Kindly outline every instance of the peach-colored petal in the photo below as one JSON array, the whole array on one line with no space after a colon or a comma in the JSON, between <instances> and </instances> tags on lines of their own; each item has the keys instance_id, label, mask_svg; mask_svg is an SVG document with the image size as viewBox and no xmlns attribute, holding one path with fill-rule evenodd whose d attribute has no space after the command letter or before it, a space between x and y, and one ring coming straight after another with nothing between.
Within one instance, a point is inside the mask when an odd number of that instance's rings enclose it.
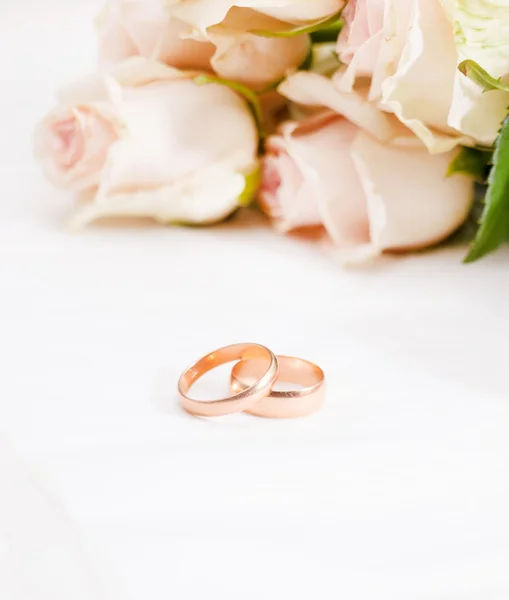
<instances>
[{"instance_id":1,"label":"peach-colored petal","mask_svg":"<svg viewBox=\"0 0 509 600\"><path fill-rule=\"evenodd\" d=\"M270 38L233 30L221 25L208 29L207 38L216 46L216 51L211 61L214 71L222 78L234 80L257 90L264 90L274 83L282 79L289 71L297 68L304 62L310 50L310 41L308 36L303 35L286 38Z\"/></svg>"},{"instance_id":2,"label":"peach-colored petal","mask_svg":"<svg viewBox=\"0 0 509 600\"><path fill-rule=\"evenodd\" d=\"M48 133L50 137L47 150L55 156L55 161L58 166L63 169L67 169L74 166L82 157L84 152L85 142L83 132L80 126L77 116L74 114L60 120L56 120L53 124L49 126Z\"/></svg>"},{"instance_id":3,"label":"peach-colored petal","mask_svg":"<svg viewBox=\"0 0 509 600\"><path fill-rule=\"evenodd\" d=\"M366 200L348 149L358 129L344 119L330 114L298 124L289 122L283 126L279 135L268 140L265 174L261 197L266 210L276 221L276 227L284 232L303 226L324 225L335 244L342 247L367 243L369 239Z\"/></svg>"},{"instance_id":4,"label":"peach-colored petal","mask_svg":"<svg viewBox=\"0 0 509 600\"><path fill-rule=\"evenodd\" d=\"M103 181L100 192L105 194L121 188L131 189L165 184L224 160L224 157L238 157L239 165L251 165L257 146L257 134L255 124L242 99L225 86L214 84L199 86L189 79L156 82L146 85L124 89L124 101L122 112L129 134L115 150L116 154L109 163L107 182Z\"/></svg>"},{"instance_id":5,"label":"peach-colored petal","mask_svg":"<svg viewBox=\"0 0 509 600\"><path fill-rule=\"evenodd\" d=\"M454 81L457 67L453 31L450 23L444 13L439 0L415 0L415 9L406 44L396 73L384 81L382 88L382 103L395 113L400 120L416 134L433 153L450 151L459 144L465 145L474 142L448 126L448 116L453 94Z\"/></svg>"},{"instance_id":6,"label":"peach-colored petal","mask_svg":"<svg viewBox=\"0 0 509 600\"><path fill-rule=\"evenodd\" d=\"M214 50L211 44L187 38L186 34L191 29L190 25L170 16L165 10L160 0L109 0L105 9L97 19L96 23L99 39L99 51L101 60L107 64L113 64L133 56L142 56L149 59L155 59L176 68L206 70L210 67L209 62Z\"/></svg>"},{"instance_id":7,"label":"peach-colored petal","mask_svg":"<svg viewBox=\"0 0 509 600\"><path fill-rule=\"evenodd\" d=\"M294 158L304 175L308 188L312 194L323 223L334 243L340 246L348 246L369 241L366 202L360 182L350 156L350 146L357 132L357 128L345 119L331 117L325 123L318 127L313 126L308 129L306 122L299 126L287 125L283 130L289 154Z\"/></svg>"},{"instance_id":8,"label":"peach-colored petal","mask_svg":"<svg viewBox=\"0 0 509 600\"><path fill-rule=\"evenodd\" d=\"M311 22L324 19L339 12L345 4L345 0L237 0L233 2L229 0L165 0L165 5L170 13L204 32L208 27L221 23L232 8L236 7L252 9L275 18L283 22L299 24L305 22Z\"/></svg>"},{"instance_id":9,"label":"peach-colored petal","mask_svg":"<svg viewBox=\"0 0 509 600\"><path fill-rule=\"evenodd\" d=\"M336 82L342 91L351 91L358 77L372 77L371 89L369 95L370 99L379 99L381 84L386 78L394 73L402 50L402 38L406 38L409 17L412 0L408 0L403 6L394 7L393 3L399 0L351 0L347 5L343 13L345 21L345 26L342 30L338 39L337 50L341 61L346 64L342 78Z\"/></svg>"},{"instance_id":10,"label":"peach-colored petal","mask_svg":"<svg viewBox=\"0 0 509 600\"><path fill-rule=\"evenodd\" d=\"M297 228L318 225L322 222L314 199L307 188L305 179L295 160L284 149L275 153L266 155L262 162L262 181L259 195L261 208L274 222L275 226L282 234Z\"/></svg>"},{"instance_id":11,"label":"peach-colored petal","mask_svg":"<svg viewBox=\"0 0 509 600\"><path fill-rule=\"evenodd\" d=\"M119 138L119 133L115 124L110 122L91 106L72 109L58 109L49 114L38 126L35 133L35 155L40 160L48 179L57 186L78 191L98 184L101 171L105 164L108 153L111 147Z\"/></svg>"},{"instance_id":12,"label":"peach-colored petal","mask_svg":"<svg viewBox=\"0 0 509 600\"><path fill-rule=\"evenodd\" d=\"M337 13L342 9L345 4L345 0L293 0L278 8L275 2L266 3L266 7L262 6L258 8L259 11L286 22L298 23L320 20Z\"/></svg>"},{"instance_id":13,"label":"peach-colored petal","mask_svg":"<svg viewBox=\"0 0 509 600\"><path fill-rule=\"evenodd\" d=\"M393 138L397 133L389 117L356 92L343 92L329 79L315 73L300 71L288 77L278 88L280 93L296 103L305 105L326 107L344 116L350 121L369 132L382 141L387 141Z\"/></svg>"},{"instance_id":14,"label":"peach-colored petal","mask_svg":"<svg viewBox=\"0 0 509 600\"><path fill-rule=\"evenodd\" d=\"M449 236L465 221L473 201L473 187L470 179L461 175L446 177L447 169L455 153L432 155L424 148L405 148L383 145L364 133L360 131L352 146L352 157L355 164L367 199L370 222L371 244L378 253L388 249L407 249L425 247L435 244Z\"/></svg>"},{"instance_id":15,"label":"peach-colored petal","mask_svg":"<svg viewBox=\"0 0 509 600\"><path fill-rule=\"evenodd\" d=\"M385 6L383 22L383 35L377 59L373 71L369 99L373 101L379 101L382 94L382 86L387 78L393 76L397 71L402 54L406 44L411 23L412 16L415 10L416 0L385 0Z\"/></svg>"},{"instance_id":16,"label":"peach-colored petal","mask_svg":"<svg viewBox=\"0 0 509 600\"><path fill-rule=\"evenodd\" d=\"M345 24L338 39L337 49L342 61L348 63L352 60L357 52L374 36L378 35L383 29L384 8L387 0L350 0L344 10L342 14ZM366 70L372 73L377 56L372 56L372 61L370 65L366 65Z\"/></svg>"},{"instance_id":17,"label":"peach-colored petal","mask_svg":"<svg viewBox=\"0 0 509 600\"><path fill-rule=\"evenodd\" d=\"M71 222L71 227L80 228L95 220L107 217L149 217L164 223L208 224L223 220L238 206L238 199L245 187L245 175L231 170L229 164L214 166L167 183L154 186L112 189L107 193L101 194L79 209ZM133 159L127 159L131 164Z\"/></svg>"},{"instance_id":18,"label":"peach-colored petal","mask_svg":"<svg viewBox=\"0 0 509 600\"><path fill-rule=\"evenodd\" d=\"M381 30L367 39L356 51L352 56L347 66L341 72L341 77L335 78L339 91L352 92L358 77L368 77L372 76L374 67L377 62L383 38L383 31Z\"/></svg>"}]
</instances>

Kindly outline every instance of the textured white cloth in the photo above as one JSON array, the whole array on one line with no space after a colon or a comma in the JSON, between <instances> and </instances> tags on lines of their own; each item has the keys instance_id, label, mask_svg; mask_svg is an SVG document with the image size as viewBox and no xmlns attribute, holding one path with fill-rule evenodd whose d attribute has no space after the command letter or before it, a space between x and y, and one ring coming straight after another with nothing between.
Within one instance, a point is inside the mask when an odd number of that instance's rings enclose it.
<instances>
[{"instance_id":1,"label":"textured white cloth","mask_svg":"<svg viewBox=\"0 0 509 600\"><path fill-rule=\"evenodd\" d=\"M0 599L5 600L20 600L36 598L40 600L119 600L125 597L120 584L112 580L110 574L104 574L102 565L93 564L97 559L83 541L59 501L48 492L37 477L17 455L4 439L0 437Z\"/></svg>"},{"instance_id":2,"label":"textured white cloth","mask_svg":"<svg viewBox=\"0 0 509 600\"><path fill-rule=\"evenodd\" d=\"M98 2L6 1L0 9L1 111L0 162L2 190L0 209L0 430L10 443L0 445L0 594L2 600L129 598L133 600L255 599L384 600L506 600L509 596L509 386L506 373L509 332L509 251L469 267L460 265L463 249L384 260L374 269L344 272L310 246L274 235L258 218L242 218L213 229L168 229L147 224L118 228L96 227L74 236L64 229L71 199L47 186L31 159L31 127L49 106L53 89L93 64L92 18ZM329 379L325 410L310 419L275 422L240 416L209 422L190 418L177 408L174 393L175 380L186 363L222 344L252 339L283 353L302 355L322 365ZM10 447L23 455L21 464Z\"/></svg>"}]
</instances>

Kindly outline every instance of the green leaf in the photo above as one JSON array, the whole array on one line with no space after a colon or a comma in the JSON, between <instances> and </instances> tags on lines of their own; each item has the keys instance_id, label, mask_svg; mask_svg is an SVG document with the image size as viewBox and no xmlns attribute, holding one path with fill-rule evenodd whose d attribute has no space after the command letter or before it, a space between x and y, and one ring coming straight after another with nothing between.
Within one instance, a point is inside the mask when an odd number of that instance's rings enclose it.
<instances>
[{"instance_id":1,"label":"green leaf","mask_svg":"<svg viewBox=\"0 0 509 600\"><path fill-rule=\"evenodd\" d=\"M263 137L262 126L263 114L261 104L258 95L253 91L247 87L237 82L220 78L212 75L202 74L192 80L198 85L204 85L213 83L223 85L243 96L248 103L258 128L262 137Z\"/></svg>"},{"instance_id":2,"label":"green leaf","mask_svg":"<svg viewBox=\"0 0 509 600\"><path fill-rule=\"evenodd\" d=\"M341 19L337 19L336 21L326 26L323 26L310 34L313 43L317 43L336 42L342 29L344 25L344 21Z\"/></svg>"},{"instance_id":3,"label":"green leaf","mask_svg":"<svg viewBox=\"0 0 509 600\"><path fill-rule=\"evenodd\" d=\"M254 199L257 193L260 184L261 178L261 171L258 165L253 171L245 176L245 186L244 190L238 199L239 206L245 207L249 206Z\"/></svg>"},{"instance_id":4,"label":"green leaf","mask_svg":"<svg viewBox=\"0 0 509 600\"><path fill-rule=\"evenodd\" d=\"M489 177L484 209L479 228L476 238L464 262L471 263L496 250L509 237L509 115L504 121L495 145L495 151L493 157L493 165Z\"/></svg>"},{"instance_id":5,"label":"green leaf","mask_svg":"<svg viewBox=\"0 0 509 600\"><path fill-rule=\"evenodd\" d=\"M481 183L485 182L488 172L490 162L492 158L492 152L490 151L467 147L463 147L450 164L447 174L448 177L458 174L463 174L471 177Z\"/></svg>"},{"instance_id":6,"label":"green leaf","mask_svg":"<svg viewBox=\"0 0 509 600\"><path fill-rule=\"evenodd\" d=\"M500 79L496 79L493 77L475 61L468 59L459 64L458 69L465 75L485 91L499 90L509 92L509 85L505 85Z\"/></svg>"},{"instance_id":7,"label":"green leaf","mask_svg":"<svg viewBox=\"0 0 509 600\"><path fill-rule=\"evenodd\" d=\"M464 246L473 242L479 229L479 222L481 218L484 207L484 202L487 186L484 184L475 183L474 188L475 192L474 199L471 210L467 218L461 227L439 246L452 245L459 245Z\"/></svg>"},{"instance_id":8,"label":"green leaf","mask_svg":"<svg viewBox=\"0 0 509 600\"><path fill-rule=\"evenodd\" d=\"M251 30L250 33L264 37L292 37L305 34L311 34L335 25L340 21L342 11L339 11L338 13L316 22L302 26L290 27L278 30Z\"/></svg>"}]
</instances>

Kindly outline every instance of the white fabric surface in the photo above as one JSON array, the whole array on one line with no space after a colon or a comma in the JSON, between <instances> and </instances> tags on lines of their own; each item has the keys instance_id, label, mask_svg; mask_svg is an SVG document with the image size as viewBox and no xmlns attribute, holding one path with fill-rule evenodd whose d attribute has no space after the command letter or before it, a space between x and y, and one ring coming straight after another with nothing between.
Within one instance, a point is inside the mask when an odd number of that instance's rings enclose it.
<instances>
[{"instance_id":1,"label":"white fabric surface","mask_svg":"<svg viewBox=\"0 0 509 600\"><path fill-rule=\"evenodd\" d=\"M1 110L0 163L2 186L0 214L0 434L10 441L0 443L0 599L5 600L114 599L151 600L210 598L232 599L465 600L506 600L509 596L509 407L507 371L509 328L509 254L506 250L474 266L461 266L462 249L386 260L370 270L345 272L304 243L278 237L256 218L244 217L214 229L169 229L146 224L121 228L94 227L74 236L64 229L71 199L47 186L31 159L31 127L49 106L54 88L94 64L91 20L98 2L4 0L0 9ZM195 420L179 411L174 394L175 379L188 362L220 345L243 340L260 341L282 353L306 356L324 366L329 382L326 407L312 418L289 422L275 422L240 416L212 421Z\"/></svg>"}]
</instances>

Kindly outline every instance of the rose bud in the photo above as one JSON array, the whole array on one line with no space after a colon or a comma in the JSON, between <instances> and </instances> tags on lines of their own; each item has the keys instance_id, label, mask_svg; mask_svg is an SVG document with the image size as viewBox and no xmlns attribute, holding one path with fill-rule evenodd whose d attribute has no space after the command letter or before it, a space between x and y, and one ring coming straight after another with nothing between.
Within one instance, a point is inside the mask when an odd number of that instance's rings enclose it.
<instances>
[{"instance_id":1,"label":"rose bud","mask_svg":"<svg viewBox=\"0 0 509 600\"><path fill-rule=\"evenodd\" d=\"M333 82L326 82L329 96L324 99L329 108L335 104L346 117L330 112L312 117L300 123L288 123L282 126L278 135L271 136L266 143L260 199L264 211L274 219L276 227L283 232L307 226L324 225L338 257L345 262L358 262L377 255L386 250L403 250L421 248L435 244L446 238L462 225L470 211L473 198L472 181L464 176L445 177L454 152L432 155L413 133L399 124L395 117L381 114L379 124L361 98L352 94L334 99ZM281 92L294 100L307 99L316 106L319 102L315 92L320 93L319 79L312 74L298 73L279 88ZM393 123L393 138L386 136Z\"/></svg>"},{"instance_id":2,"label":"rose bud","mask_svg":"<svg viewBox=\"0 0 509 600\"><path fill-rule=\"evenodd\" d=\"M145 216L164 222L207 223L217 221L227 216L253 192L253 182L257 169L258 132L250 110L244 99L227 87L219 84L198 85L184 73L138 57L119 64L109 75L100 75L77 83L60 93L59 104L38 126L36 132L36 153L49 179L61 187L78 191L86 190L90 200L78 210L73 224L81 225L105 216Z\"/></svg>"},{"instance_id":3,"label":"rose bud","mask_svg":"<svg viewBox=\"0 0 509 600\"><path fill-rule=\"evenodd\" d=\"M252 30L271 31L281 27L281 23L275 19L248 9L232 9L224 21L201 32L167 12L159 0L109 0L104 11L97 20L100 48L100 56L102 63L110 65L129 57L139 55L149 59L154 59L176 68L212 71L222 78L236 81L258 91L264 90L283 79L288 72L301 66L309 55L311 44L308 34L288 37L273 37L253 34Z\"/></svg>"}]
</instances>

